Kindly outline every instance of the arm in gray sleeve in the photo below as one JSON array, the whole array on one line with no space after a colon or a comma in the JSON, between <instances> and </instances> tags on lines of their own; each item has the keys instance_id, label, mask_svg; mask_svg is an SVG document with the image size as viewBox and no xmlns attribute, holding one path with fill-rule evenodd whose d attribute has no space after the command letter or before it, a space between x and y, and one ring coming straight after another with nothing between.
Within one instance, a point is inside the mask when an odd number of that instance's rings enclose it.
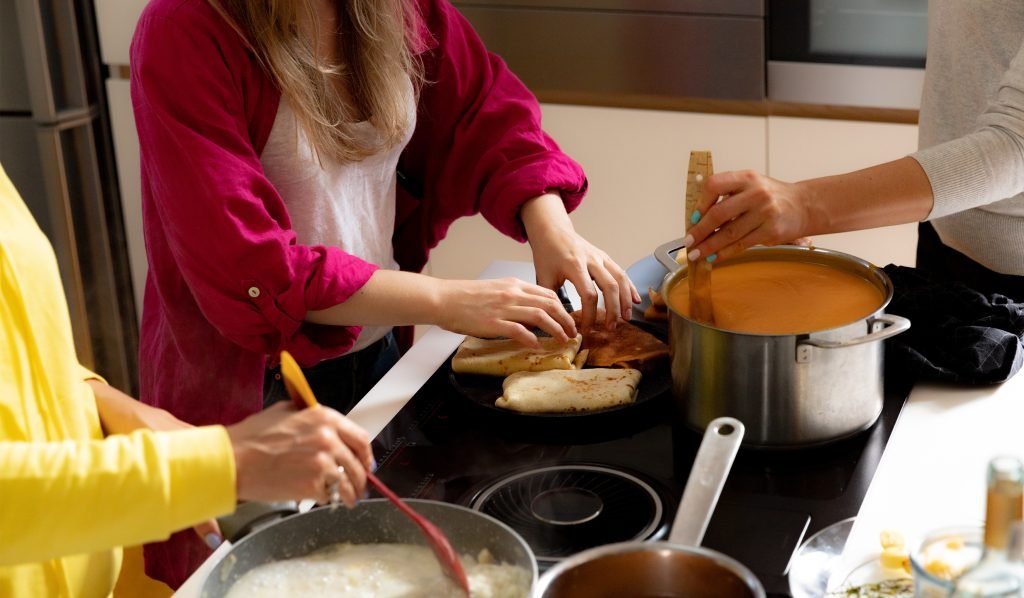
<instances>
[{"instance_id":1,"label":"arm in gray sleeve","mask_svg":"<svg viewBox=\"0 0 1024 598\"><path fill-rule=\"evenodd\" d=\"M912 155L923 167L931 184L934 197L934 206L927 219L933 219L1010 198L1024 191L1024 46L1021 47L1000 80L997 94L978 118L976 128L968 134L919 151ZM947 92L951 95L972 91L955 89L956 81L948 81Z\"/></svg>"}]
</instances>

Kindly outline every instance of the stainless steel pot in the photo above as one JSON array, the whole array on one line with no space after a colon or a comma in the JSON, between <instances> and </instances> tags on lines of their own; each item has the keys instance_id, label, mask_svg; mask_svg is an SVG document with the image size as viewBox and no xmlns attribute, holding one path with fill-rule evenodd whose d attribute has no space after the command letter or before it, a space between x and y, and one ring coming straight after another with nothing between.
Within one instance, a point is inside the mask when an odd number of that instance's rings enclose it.
<instances>
[{"instance_id":1,"label":"stainless steel pot","mask_svg":"<svg viewBox=\"0 0 1024 598\"><path fill-rule=\"evenodd\" d=\"M734 418L718 418L708 425L688 480L667 542L625 542L601 546L578 553L547 571L537 584L534 598L654 598L765 598L765 591L757 578L742 564L717 552L699 547L744 433L744 425Z\"/></svg>"},{"instance_id":2,"label":"stainless steel pot","mask_svg":"<svg viewBox=\"0 0 1024 598\"><path fill-rule=\"evenodd\" d=\"M244 574L255 567L271 562L305 555L320 548L339 543L397 543L426 545L420 529L386 499L362 500L355 509L325 507L286 517L252 533L233 545L223 559L212 568L202 587L202 598L218 598L224 596L232 585ZM531 585L536 585L538 571L533 552L523 538L506 525L489 516L460 506L429 500L408 499L409 505L436 524L447 536L458 553L476 555L485 548L500 562L522 567L532 573Z\"/></svg>"},{"instance_id":3,"label":"stainless steel pot","mask_svg":"<svg viewBox=\"0 0 1024 598\"><path fill-rule=\"evenodd\" d=\"M745 446L765 448L785 448L818 445L851 436L872 426L880 414L883 404L883 340L910 328L910 320L883 312L893 296L892 282L881 269L861 259L832 250L794 246L754 247L730 259L730 263L770 259L812 262L854 273L876 286L885 298L876 311L861 319L839 327L802 334L772 335L741 333L699 323L669 307L669 331L673 393L688 424L701 429L716 417L728 415L744 421L747 426ZM660 246L654 255L669 271L660 290L667 299L669 289L686 277L686 268L676 262L672 254L682 247L680 239Z\"/></svg>"}]
</instances>

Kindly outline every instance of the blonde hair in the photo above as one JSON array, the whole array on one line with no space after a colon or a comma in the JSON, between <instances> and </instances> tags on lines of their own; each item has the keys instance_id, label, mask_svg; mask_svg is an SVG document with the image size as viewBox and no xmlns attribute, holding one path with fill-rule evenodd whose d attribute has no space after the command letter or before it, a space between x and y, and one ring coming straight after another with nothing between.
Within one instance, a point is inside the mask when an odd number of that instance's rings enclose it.
<instances>
[{"instance_id":1,"label":"blonde hair","mask_svg":"<svg viewBox=\"0 0 1024 598\"><path fill-rule=\"evenodd\" d=\"M319 26L311 0L207 0L251 46L294 112L299 124L317 153L344 162L358 161L396 144L403 138L410 123L407 94L410 78L416 91L422 78L422 67L411 49L418 46L418 11L414 0L338 0L339 26L338 39L344 64L326 64L318 55ZM356 114L365 116L380 134L376 140L358 133ZM344 76L344 84L355 106L347 105L332 79ZM313 35L300 29L303 16L313 23Z\"/></svg>"}]
</instances>

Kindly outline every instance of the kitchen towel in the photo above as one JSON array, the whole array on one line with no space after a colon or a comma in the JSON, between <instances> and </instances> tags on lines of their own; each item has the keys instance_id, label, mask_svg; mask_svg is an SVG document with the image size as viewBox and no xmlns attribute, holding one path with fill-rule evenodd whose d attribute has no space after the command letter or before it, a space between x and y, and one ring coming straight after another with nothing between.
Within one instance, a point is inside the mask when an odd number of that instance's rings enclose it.
<instances>
[{"instance_id":1,"label":"kitchen towel","mask_svg":"<svg viewBox=\"0 0 1024 598\"><path fill-rule=\"evenodd\" d=\"M1001 294L984 295L960 283L940 281L917 269L890 264L884 268L894 285L894 296L885 311L911 319L912 326L909 330L886 341L886 371L910 377L915 381L939 381L966 384L991 384L1003 382L1018 372L1024 363L1024 303L1016 303Z\"/></svg>"}]
</instances>

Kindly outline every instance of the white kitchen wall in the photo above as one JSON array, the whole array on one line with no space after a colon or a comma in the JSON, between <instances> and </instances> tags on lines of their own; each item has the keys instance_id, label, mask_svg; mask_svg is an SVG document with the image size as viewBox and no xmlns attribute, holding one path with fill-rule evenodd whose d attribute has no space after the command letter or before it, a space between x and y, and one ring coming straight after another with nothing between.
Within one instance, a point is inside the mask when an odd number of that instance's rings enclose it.
<instances>
[{"instance_id":1,"label":"white kitchen wall","mask_svg":"<svg viewBox=\"0 0 1024 598\"><path fill-rule=\"evenodd\" d=\"M130 43L139 17L148 0L94 0L97 27L99 31L101 56L104 63L114 65L128 65Z\"/></svg>"},{"instance_id":2,"label":"white kitchen wall","mask_svg":"<svg viewBox=\"0 0 1024 598\"><path fill-rule=\"evenodd\" d=\"M846 172L903 157L917 149L917 125L781 117L768 117L768 136L769 176L787 181L794 181ZM815 245L850 253L880 266L892 263L910 266L915 265L916 223L869 230L817 236L813 240Z\"/></svg>"},{"instance_id":3,"label":"white kitchen wall","mask_svg":"<svg viewBox=\"0 0 1024 598\"><path fill-rule=\"evenodd\" d=\"M141 190L138 140L135 127L131 103L129 81L124 79L107 79L108 104L111 115L111 125L118 170L118 178L121 191L122 212L125 223L126 240L129 250L128 256L131 270L136 313L140 321L144 284L146 279L147 265L142 227L141 208Z\"/></svg>"},{"instance_id":4,"label":"white kitchen wall","mask_svg":"<svg viewBox=\"0 0 1024 598\"><path fill-rule=\"evenodd\" d=\"M711 150L716 170L748 168L766 171L766 119L762 117L684 113L680 112L553 105L543 105L544 127L566 152L582 164L591 183L588 197L571 217L578 232L611 255L623 268L651 254L656 245L684 235L683 219L686 169L690 150ZM432 274L443 278L474 278L492 259L531 259L530 246L512 241L495 231L481 216L458 221L432 254L430 264Z\"/></svg>"},{"instance_id":5,"label":"white kitchen wall","mask_svg":"<svg viewBox=\"0 0 1024 598\"><path fill-rule=\"evenodd\" d=\"M585 167L591 185L588 197L572 217L577 230L625 267L646 256L660 243L683 235L684 175L690 150L709 149L713 154L715 170L752 169L789 181L841 173L905 156L917 149L917 125L780 117L756 117L557 105L543 105L544 127L565 150ZM480 217L460 220L431 255L431 273L442 278L472 278L494 259L531 259L530 246L516 243L498 233ZM815 245L847 252L882 266L889 263L913 266L917 225L912 224L814 237Z\"/></svg>"},{"instance_id":6,"label":"white kitchen wall","mask_svg":"<svg viewBox=\"0 0 1024 598\"><path fill-rule=\"evenodd\" d=\"M110 67L110 76L107 80L108 105L115 150L122 206L137 317L141 320L143 291L146 277L147 267L141 217L141 193L138 144L130 97L130 86L127 77L130 45L137 21L148 0L94 0L95 11L102 61Z\"/></svg>"}]
</instances>

